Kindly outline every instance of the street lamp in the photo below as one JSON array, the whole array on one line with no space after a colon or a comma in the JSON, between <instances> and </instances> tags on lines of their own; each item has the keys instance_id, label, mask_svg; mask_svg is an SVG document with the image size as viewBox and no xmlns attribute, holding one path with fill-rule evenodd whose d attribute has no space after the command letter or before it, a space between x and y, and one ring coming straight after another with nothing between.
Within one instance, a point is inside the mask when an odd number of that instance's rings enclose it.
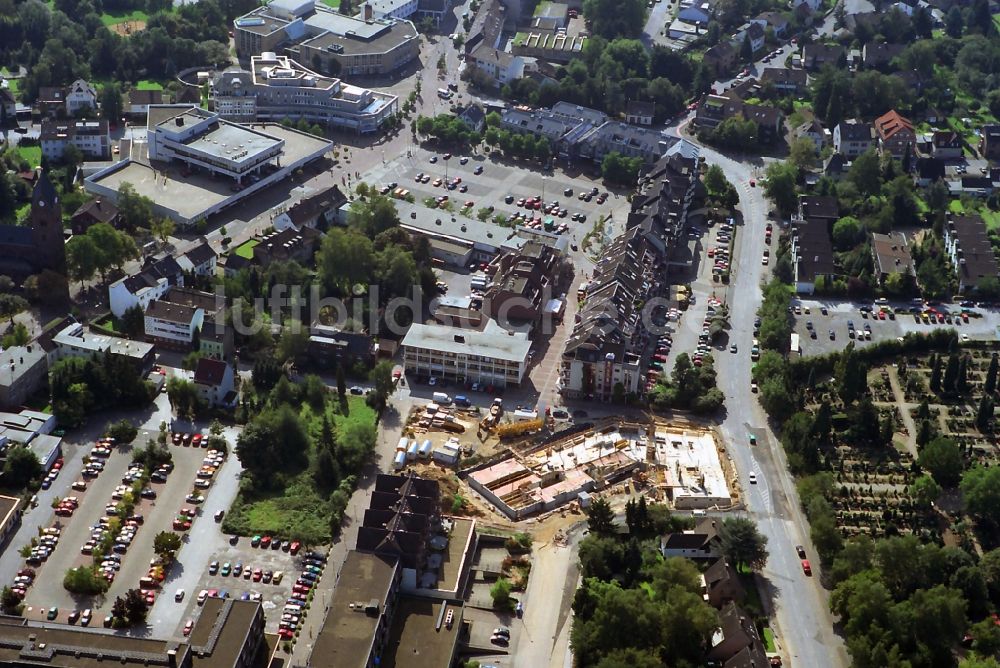
<instances>
[{"instance_id":1,"label":"street lamp","mask_svg":"<svg viewBox=\"0 0 1000 668\"><path fill-rule=\"evenodd\" d=\"M543 176L541 177L542 185L542 199L544 203L545 183L548 177Z\"/></svg>"}]
</instances>

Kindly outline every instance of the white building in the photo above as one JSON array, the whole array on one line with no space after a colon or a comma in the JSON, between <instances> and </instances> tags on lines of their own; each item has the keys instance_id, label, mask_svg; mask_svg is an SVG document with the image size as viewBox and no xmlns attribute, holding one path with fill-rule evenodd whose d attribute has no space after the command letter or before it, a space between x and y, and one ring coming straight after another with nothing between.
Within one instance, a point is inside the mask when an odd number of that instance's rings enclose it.
<instances>
[{"instance_id":1,"label":"white building","mask_svg":"<svg viewBox=\"0 0 1000 668\"><path fill-rule=\"evenodd\" d=\"M64 328L52 338L53 347L48 353L48 362L50 366L58 360L76 357L90 358L108 353L114 356L127 358L140 370L147 371L151 368L155 357L154 346L149 343L93 333L86 330L81 323L73 323Z\"/></svg>"},{"instance_id":2,"label":"white building","mask_svg":"<svg viewBox=\"0 0 1000 668\"><path fill-rule=\"evenodd\" d=\"M66 92L65 98L67 114L74 117L78 112L97 110L97 93L93 86L84 80L78 79L72 83Z\"/></svg>"},{"instance_id":3,"label":"white building","mask_svg":"<svg viewBox=\"0 0 1000 668\"><path fill-rule=\"evenodd\" d=\"M191 107L178 114L174 115L147 129L147 135L149 159L170 162L175 160L202 169L213 175L224 175L242 184L243 179L252 180L257 179L264 169L276 163L283 154L284 140L254 129L221 120L219 115L196 107Z\"/></svg>"},{"instance_id":4,"label":"white building","mask_svg":"<svg viewBox=\"0 0 1000 668\"><path fill-rule=\"evenodd\" d=\"M418 0L370 0L366 4L371 7L371 16L366 16L367 9L363 4L357 16L363 20L372 17L378 19L406 19L416 13L419 5Z\"/></svg>"},{"instance_id":5,"label":"white building","mask_svg":"<svg viewBox=\"0 0 1000 668\"><path fill-rule=\"evenodd\" d=\"M524 379L531 342L525 332L509 332L490 319L483 331L461 329L439 325L412 324L402 342L404 353L404 362L407 372L419 375L448 379L459 382L477 382L491 386L519 385Z\"/></svg>"},{"instance_id":6,"label":"white building","mask_svg":"<svg viewBox=\"0 0 1000 668\"><path fill-rule=\"evenodd\" d=\"M479 69L491 77L497 85L501 86L524 76L525 63L523 58L492 47L488 44L482 43L473 50L467 57L467 63L469 60Z\"/></svg>"},{"instance_id":7,"label":"white building","mask_svg":"<svg viewBox=\"0 0 1000 668\"><path fill-rule=\"evenodd\" d=\"M179 263L172 257L168 256L147 266L137 274L120 279L109 285L109 302L111 313L120 318L131 307L138 306L144 311L152 301L161 297L173 286L183 286L184 281L183 270Z\"/></svg>"},{"instance_id":8,"label":"white building","mask_svg":"<svg viewBox=\"0 0 1000 668\"><path fill-rule=\"evenodd\" d=\"M361 133L375 132L388 119L398 112L398 97L348 84L339 79L317 74L291 59L271 53L251 57L251 70L229 68L216 77L212 84L211 93L217 111L222 118L238 122L251 123L260 120L304 119L312 123L345 128Z\"/></svg>"},{"instance_id":9,"label":"white building","mask_svg":"<svg viewBox=\"0 0 1000 668\"><path fill-rule=\"evenodd\" d=\"M39 136L43 156L50 160L61 160L67 146L71 145L76 146L85 157L98 160L110 159L111 147L108 122L104 120L95 121L53 120L43 120Z\"/></svg>"},{"instance_id":10,"label":"white building","mask_svg":"<svg viewBox=\"0 0 1000 668\"><path fill-rule=\"evenodd\" d=\"M193 381L201 399L209 406L216 407L233 408L236 403L235 383L233 369L230 365L222 361L208 358L200 358L195 371Z\"/></svg>"},{"instance_id":11,"label":"white building","mask_svg":"<svg viewBox=\"0 0 1000 668\"><path fill-rule=\"evenodd\" d=\"M145 309L144 318L144 329L146 338L166 347L185 350L192 345L196 330L201 330L204 324L205 311L202 307L157 300L152 300Z\"/></svg>"}]
</instances>

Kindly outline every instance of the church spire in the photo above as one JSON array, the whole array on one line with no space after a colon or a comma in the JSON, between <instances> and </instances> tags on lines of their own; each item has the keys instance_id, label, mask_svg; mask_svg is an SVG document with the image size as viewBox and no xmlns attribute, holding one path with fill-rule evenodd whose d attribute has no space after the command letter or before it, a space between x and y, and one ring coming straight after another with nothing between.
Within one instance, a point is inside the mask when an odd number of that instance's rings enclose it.
<instances>
[{"instance_id":1,"label":"church spire","mask_svg":"<svg viewBox=\"0 0 1000 668\"><path fill-rule=\"evenodd\" d=\"M34 187L32 197L32 208L40 206L49 208L53 208L57 206L59 202L57 192L49 179L46 170L38 169L38 178Z\"/></svg>"}]
</instances>

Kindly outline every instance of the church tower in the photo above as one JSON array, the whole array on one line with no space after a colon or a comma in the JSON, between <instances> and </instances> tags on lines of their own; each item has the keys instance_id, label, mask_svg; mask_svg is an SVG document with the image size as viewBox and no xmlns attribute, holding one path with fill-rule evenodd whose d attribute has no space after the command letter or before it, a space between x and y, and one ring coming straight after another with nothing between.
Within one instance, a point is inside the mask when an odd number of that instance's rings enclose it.
<instances>
[{"instance_id":1,"label":"church tower","mask_svg":"<svg viewBox=\"0 0 1000 668\"><path fill-rule=\"evenodd\" d=\"M45 172L41 170L33 191L29 221L32 234L35 256L32 260L39 270L46 269L65 276L66 272L65 246L60 204L57 192Z\"/></svg>"}]
</instances>

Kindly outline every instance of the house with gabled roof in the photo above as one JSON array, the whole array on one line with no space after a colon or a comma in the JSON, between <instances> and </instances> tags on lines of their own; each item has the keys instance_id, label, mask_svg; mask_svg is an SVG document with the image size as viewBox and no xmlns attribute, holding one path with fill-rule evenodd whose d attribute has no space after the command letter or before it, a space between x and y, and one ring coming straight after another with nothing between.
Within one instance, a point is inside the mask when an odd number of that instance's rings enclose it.
<instances>
[{"instance_id":1,"label":"house with gabled roof","mask_svg":"<svg viewBox=\"0 0 1000 668\"><path fill-rule=\"evenodd\" d=\"M200 397L209 407L235 408L237 395L235 389L234 372L232 366L223 361L205 357L199 359L194 374L193 381Z\"/></svg>"},{"instance_id":2,"label":"house with gabled roof","mask_svg":"<svg viewBox=\"0 0 1000 668\"><path fill-rule=\"evenodd\" d=\"M888 153L899 160L905 155L908 145L910 151L915 151L916 143L916 137L912 123L907 119L894 110L892 110L876 119L874 123L875 130L878 137L879 149L884 154Z\"/></svg>"}]
</instances>

